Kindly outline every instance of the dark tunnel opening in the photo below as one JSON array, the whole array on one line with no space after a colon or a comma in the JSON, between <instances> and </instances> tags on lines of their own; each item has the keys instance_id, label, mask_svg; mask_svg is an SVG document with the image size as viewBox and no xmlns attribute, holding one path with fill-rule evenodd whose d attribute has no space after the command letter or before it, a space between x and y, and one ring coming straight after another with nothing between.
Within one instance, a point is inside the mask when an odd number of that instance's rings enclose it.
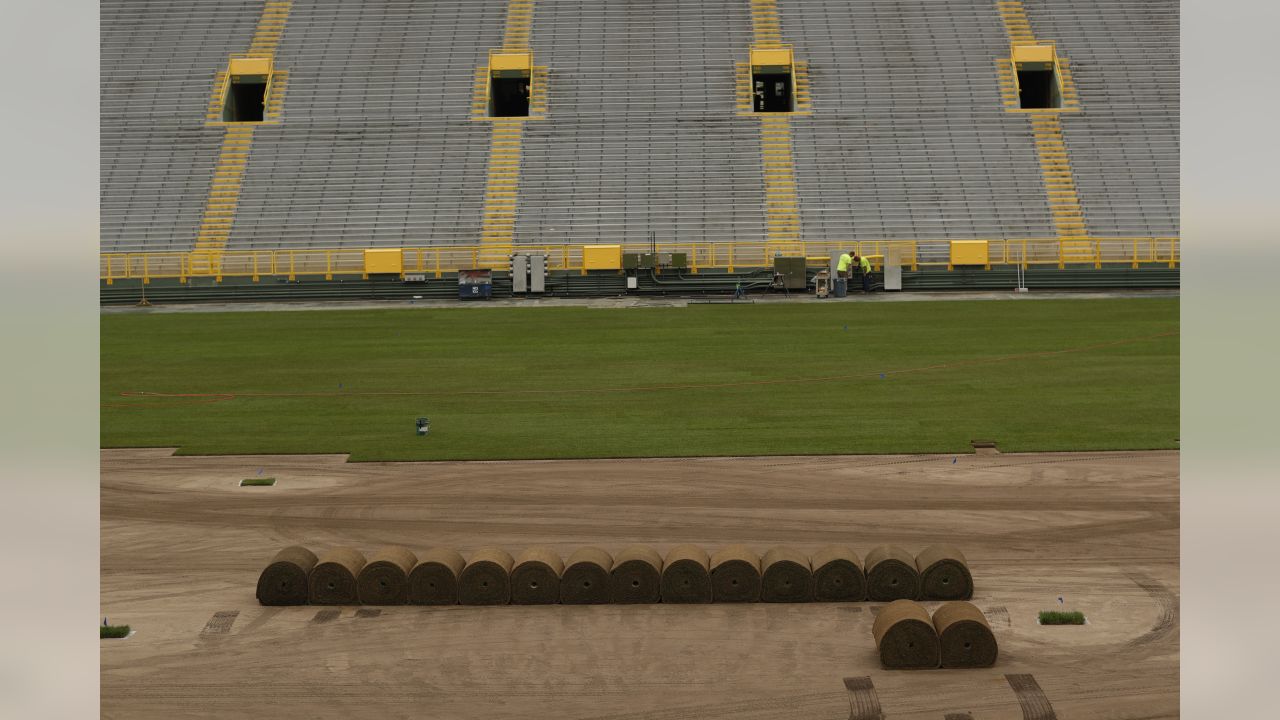
<instances>
[{"instance_id":1,"label":"dark tunnel opening","mask_svg":"<svg viewBox=\"0 0 1280 720\"><path fill-rule=\"evenodd\" d=\"M496 74L491 78L491 116L496 117L529 117L530 101L530 79L526 77L501 77Z\"/></svg>"},{"instance_id":2,"label":"dark tunnel opening","mask_svg":"<svg viewBox=\"0 0 1280 720\"><path fill-rule=\"evenodd\" d=\"M1061 99L1055 71L1049 66L1044 69L1030 69L1018 68L1018 75L1020 107L1024 109L1051 109L1061 107Z\"/></svg>"},{"instance_id":3,"label":"dark tunnel opening","mask_svg":"<svg viewBox=\"0 0 1280 720\"><path fill-rule=\"evenodd\" d=\"M223 120L229 122L261 122L264 118L264 109L266 89L266 79L258 77L233 80L229 85L224 105Z\"/></svg>"},{"instance_id":4,"label":"dark tunnel opening","mask_svg":"<svg viewBox=\"0 0 1280 720\"><path fill-rule=\"evenodd\" d=\"M756 112L793 112L792 75L788 72L757 72L752 75L753 84L754 108Z\"/></svg>"}]
</instances>

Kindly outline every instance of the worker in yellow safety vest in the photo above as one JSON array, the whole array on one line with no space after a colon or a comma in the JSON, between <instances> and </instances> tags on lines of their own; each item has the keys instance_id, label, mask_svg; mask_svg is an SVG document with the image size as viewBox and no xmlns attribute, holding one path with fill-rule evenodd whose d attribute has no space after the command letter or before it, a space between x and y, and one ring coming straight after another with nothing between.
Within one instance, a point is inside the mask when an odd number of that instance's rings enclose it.
<instances>
[{"instance_id":1,"label":"worker in yellow safety vest","mask_svg":"<svg viewBox=\"0 0 1280 720\"><path fill-rule=\"evenodd\" d=\"M859 256L855 254L853 259L859 266L861 272L862 290L865 294L871 292L871 264L868 258L864 256Z\"/></svg>"},{"instance_id":2,"label":"worker in yellow safety vest","mask_svg":"<svg viewBox=\"0 0 1280 720\"><path fill-rule=\"evenodd\" d=\"M837 263L836 297L845 297L847 293L848 280L850 276L851 267L853 263L853 259L857 255L852 251L843 253L839 257Z\"/></svg>"}]
</instances>

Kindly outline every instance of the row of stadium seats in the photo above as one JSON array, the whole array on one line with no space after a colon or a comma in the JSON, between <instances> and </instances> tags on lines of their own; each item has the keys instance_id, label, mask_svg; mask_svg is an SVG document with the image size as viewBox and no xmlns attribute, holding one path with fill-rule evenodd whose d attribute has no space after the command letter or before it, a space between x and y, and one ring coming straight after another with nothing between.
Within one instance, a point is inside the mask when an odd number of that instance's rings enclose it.
<instances>
[{"instance_id":1,"label":"row of stadium seats","mask_svg":"<svg viewBox=\"0 0 1280 720\"><path fill-rule=\"evenodd\" d=\"M470 119L475 70L501 42L505 0L443 0L431 3L318 0L294 4L275 62L291 72L282 125L258 127L228 248L350 247L477 243L492 128ZM1008 53L1008 40L989 0L780 1L783 37L809 65L814 113L791 121L803 236L816 241L1054 236L1029 122L1001 106L994 62ZM736 115L733 70L752 41L749 4L743 0L650 3L642 13L624 0L567 0L537 2L531 40L536 64L549 67L548 118L526 123L515 240L530 243L647 242L652 232L658 240L751 241L766 237L759 121ZM102 242L104 251L191 249L224 130L203 125L214 74L249 44L262 2L104 0L102 7ZM1071 63L1084 111L1063 116L1063 126L1090 232L1095 236L1177 235L1177 5L1171 0L1027 0L1027 9L1039 37L1055 40Z\"/></svg>"}]
</instances>

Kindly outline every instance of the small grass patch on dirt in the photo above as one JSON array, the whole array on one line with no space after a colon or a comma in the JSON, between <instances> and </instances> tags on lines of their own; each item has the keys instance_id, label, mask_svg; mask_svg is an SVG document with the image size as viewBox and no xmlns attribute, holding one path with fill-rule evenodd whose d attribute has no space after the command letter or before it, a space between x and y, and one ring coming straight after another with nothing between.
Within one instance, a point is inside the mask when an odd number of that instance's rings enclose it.
<instances>
[{"instance_id":1,"label":"small grass patch on dirt","mask_svg":"<svg viewBox=\"0 0 1280 720\"><path fill-rule=\"evenodd\" d=\"M104 625L100 627L100 639L119 639L127 637L131 630L129 625Z\"/></svg>"},{"instance_id":2,"label":"small grass patch on dirt","mask_svg":"<svg viewBox=\"0 0 1280 720\"><path fill-rule=\"evenodd\" d=\"M272 477L256 477L241 480L240 486L274 486L276 480Z\"/></svg>"},{"instance_id":3,"label":"small grass patch on dirt","mask_svg":"<svg viewBox=\"0 0 1280 720\"><path fill-rule=\"evenodd\" d=\"M1083 613L1078 611L1041 611L1039 614L1039 621L1041 625L1081 625L1085 624L1086 619Z\"/></svg>"}]
</instances>

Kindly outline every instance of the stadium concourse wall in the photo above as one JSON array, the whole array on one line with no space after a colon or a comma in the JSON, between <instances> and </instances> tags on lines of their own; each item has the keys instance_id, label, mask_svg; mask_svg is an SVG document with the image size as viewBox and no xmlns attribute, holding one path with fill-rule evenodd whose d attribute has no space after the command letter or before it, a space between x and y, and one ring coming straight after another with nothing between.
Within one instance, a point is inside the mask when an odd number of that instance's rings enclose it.
<instances>
[{"instance_id":1,"label":"stadium concourse wall","mask_svg":"<svg viewBox=\"0 0 1280 720\"><path fill-rule=\"evenodd\" d=\"M510 0L377 1L373 0L103 0L102 9L101 143L102 283L104 301L132 285L225 288L326 281L345 286L373 281L343 255L369 248L405 248L407 269L423 256L429 284L444 283L458 267L499 266L512 249L570 248L549 252L553 274L570 287L621 282L621 274L583 275L572 249L597 243L647 247L764 248L772 239L767 175L769 138L759 117L743 112L737 71L760 38L759 3L750 0L658 1L639 14L628 0L537 0L526 33L546 111L519 133L519 180L509 242L472 261L430 261L441 249L465 255L485 238L499 125L475 114L489 52L509 44ZM796 217L806 256L820 257L851 244L875 256L884 237L911 243L903 288L1005 282L1011 264L1027 265L1028 281L1062 272L1060 283L1164 282L1176 276L1178 221L1178 4L1172 0L777 0L777 32L805 69L805 110L787 117ZM1010 53L1011 37L1002 12L1021 7L1038 40L1053 43L1069 64L1079 106L1057 119L1086 230L1065 255L1046 183L1038 126L1006 106L998 66ZM212 117L231 57L268 46L273 67L286 80L250 139ZM948 242L991 238L1002 254L990 269L948 268ZM768 271L769 254L731 260L690 252L697 277ZM1037 238L1026 255L1009 257L1017 238ZM218 193L227 176L234 176L234 204ZM193 255L199 236L217 240L207 253Z\"/></svg>"}]
</instances>

